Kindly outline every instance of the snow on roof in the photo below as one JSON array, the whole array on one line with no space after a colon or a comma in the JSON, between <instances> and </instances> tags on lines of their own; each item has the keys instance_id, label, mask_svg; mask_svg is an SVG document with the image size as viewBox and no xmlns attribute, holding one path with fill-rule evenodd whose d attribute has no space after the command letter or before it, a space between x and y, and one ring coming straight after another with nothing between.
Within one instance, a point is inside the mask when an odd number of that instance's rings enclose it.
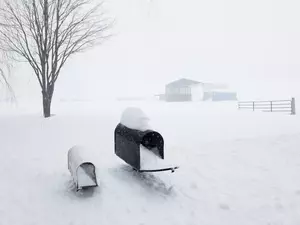
<instances>
[{"instance_id":1,"label":"snow on roof","mask_svg":"<svg viewBox=\"0 0 300 225\"><path fill-rule=\"evenodd\" d=\"M200 82L188 79L183 78L178 80L177 80L170 83L165 86L170 87L184 87L192 85L202 83Z\"/></svg>"}]
</instances>

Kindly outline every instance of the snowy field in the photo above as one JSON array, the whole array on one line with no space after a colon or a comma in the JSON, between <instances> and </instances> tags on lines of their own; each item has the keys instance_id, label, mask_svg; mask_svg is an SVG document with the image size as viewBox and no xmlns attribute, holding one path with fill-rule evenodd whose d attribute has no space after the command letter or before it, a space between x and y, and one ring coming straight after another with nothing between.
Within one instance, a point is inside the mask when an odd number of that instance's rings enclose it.
<instances>
[{"instance_id":1,"label":"snowy field","mask_svg":"<svg viewBox=\"0 0 300 225\"><path fill-rule=\"evenodd\" d=\"M47 119L41 117L40 109L27 104L14 107L1 104L0 123L1 146L0 169L1 184L0 189L0 225L117 225L121 224L142 225L170 225L300 225L300 117L277 113L266 113L237 111L235 103L167 103L151 101L146 102L75 103L62 102L53 104L54 117ZM168 160L178 163L182 167L174 173L162 173L138 175L114 155L114 129L118 123L122 112L128 106L139 106L150 118L150 125L162 134L165 140L165 153ZM67 152L76 143L87 146L97 168L97 175L99 186L94 192L82 193L75 193L70 174L67 165Z\"/></svg>"}]
</instances>

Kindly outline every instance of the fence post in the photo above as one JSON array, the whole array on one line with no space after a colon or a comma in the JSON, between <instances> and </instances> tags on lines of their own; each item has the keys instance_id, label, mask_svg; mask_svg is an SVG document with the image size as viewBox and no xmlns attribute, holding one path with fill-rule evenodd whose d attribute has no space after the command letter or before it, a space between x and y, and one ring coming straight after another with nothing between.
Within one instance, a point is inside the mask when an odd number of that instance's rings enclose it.
<instances>
[{"instance_id":1,"label":"fence post","mask_svg":"<svg viewBox=\"0 0 300 225\"><path fill-rule=\"evenodd\" d=\"M295 115L296 113L295 99L296 98L292 98L291 103L291 115Z\"/></svg>"},{"instance_id":2,"label":"fence post","mask_svg":"<svg viewBox=\"0 0 300 225\"><path fill-rule=\"evenodd\" d=\"M253 111L255 111L255 102L253 100Z\"/></svg>"},{"instance_id":3,"label":"fence post","mask_svg":"<svg viewBox=\"0 0 300 225\"><path fill-rule=\"evenodd\" d=\"M273 106L272 101L270 101L271 113L273 110Z\"/></svg>"}]
</instances>

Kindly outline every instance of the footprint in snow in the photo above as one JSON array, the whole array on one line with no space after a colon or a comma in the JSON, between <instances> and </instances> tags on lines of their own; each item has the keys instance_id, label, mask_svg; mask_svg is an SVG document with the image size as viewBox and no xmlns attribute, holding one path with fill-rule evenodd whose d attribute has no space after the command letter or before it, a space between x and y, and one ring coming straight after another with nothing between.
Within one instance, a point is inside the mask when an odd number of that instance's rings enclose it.
<instances>
[{"instance_id":1,"label":"footprint in snow","mask_svg":"<svg viewBox=\"0 0 300 225\"><path fill-rule=\"evenodd\" d=\"M190 184L190 188L194 190L197 190L198 189L198 185L197 184L193 182L193 183Z\"/></svg>"},{"instance_id":2,"label":"footprint in snow","mask_svg":"<svg viewBox=\"0 0 300 225\"><path fill-rule=\"evenodd\" d=\"M230 206L228 204L222 203L220 205L219 203L219 208L223 210L230 210Z\"/></svg>"}]
</instances>

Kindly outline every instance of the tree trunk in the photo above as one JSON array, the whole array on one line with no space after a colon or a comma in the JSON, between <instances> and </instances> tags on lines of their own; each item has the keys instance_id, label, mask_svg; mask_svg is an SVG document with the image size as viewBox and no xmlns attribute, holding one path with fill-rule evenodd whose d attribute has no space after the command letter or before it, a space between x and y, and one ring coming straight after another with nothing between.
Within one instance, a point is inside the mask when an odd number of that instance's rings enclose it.
<instances>
[{"instance_id":1,"label":"tree trunk","mask_svg":"<svg viewBox=\"0 0 300 225\"><path fill-rule=\"evenodd\" d=\"M43 96L43 113L45 118L47 118L51 116L51 99L47 96Z\"/></svg>"},{"instance_id":2,"label":"tree trunk","mask_svg":"<svg viewBox=\"0 0 300 225\"><path fill-rule=\"evenodd\" d=\"M49 87L47 91L42 90L43 102L43 113L45 118L47 118L51 116L51 107L53 92L54 88L53 87Z\"/></svg>"}]
</instances>

